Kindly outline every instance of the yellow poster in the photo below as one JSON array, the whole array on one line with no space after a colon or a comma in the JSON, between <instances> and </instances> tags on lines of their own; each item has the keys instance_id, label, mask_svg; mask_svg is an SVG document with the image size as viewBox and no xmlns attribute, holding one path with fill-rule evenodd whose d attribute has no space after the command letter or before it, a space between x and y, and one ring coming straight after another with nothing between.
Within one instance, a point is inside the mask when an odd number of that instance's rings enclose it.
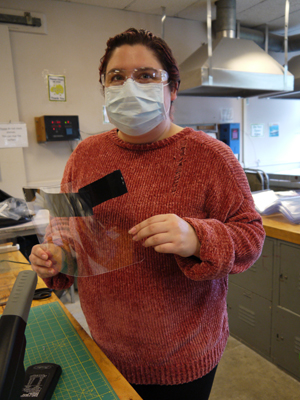
<instances>
[{"instance_id":1,"label":"yellow poster","mask_svg":"<svg viewBox=\"0 0 300 400\"><path fill-rule=\"evenodd\" d=\"M52 101L66 101L66 93L65 76L59 75L48 75L48 88L49 100Z\"/></svg>"}]
</instances>

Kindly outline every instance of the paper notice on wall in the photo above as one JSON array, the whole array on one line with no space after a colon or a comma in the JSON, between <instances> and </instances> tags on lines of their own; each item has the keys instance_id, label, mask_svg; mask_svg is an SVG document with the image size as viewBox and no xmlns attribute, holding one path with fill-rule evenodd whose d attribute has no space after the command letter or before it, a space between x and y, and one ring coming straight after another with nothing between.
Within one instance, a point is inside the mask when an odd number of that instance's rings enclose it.
<instances>
[{"instance_id":1,"label":"paper notice on wall","mask_svg":"<svg viewBox=\"0 0 300 400\"><path fill-rule=\"evenodd\" d=\"M221 123L232 122L233 122L233 108L221 108L220 111L220 117Z\"/></svg>"},{"instance_id":2,"label":"paper notice on wall","mask_svg":"<svg viewBox=\"0 0 300 400\"><path fill-rule=\"evenodd\" d=\"M57 75L48 75L48 88L49 100L52 101L66 101L66 89L65 76Z\"/></svg>"},{"instance_id":3,"label":"paper notice on wall","mask_svg":"<svg viewBox=\"0 0 300 400\"><path fill-rule=\"evenodd\" d=\"M11 148L24 147L28 147L28 141L27 128L25 123L10 123L8 124L0 124L0 148Z\"/></svg>"},{"instance_id":4,"label":"paper notice on wall","mask_svg":"<svg viewBox=\"0 0 300 400\"><path fill-rule=\"evenodd\" d=\"M275 123L276 124L270 124L269 127L269 137L278 137L279 135L279 124Z\"/></svg>"},{"instance_id":5,"label":"paper notice on wall","mask_svg":"<svg viewBox=\"0 0 300 400\"><path fill-rule=\"evenodd\" d=\"M254 137L263 137L264 135L264 125L262 124L251 124L251 136Z\"/></svg>"}]
</instances>

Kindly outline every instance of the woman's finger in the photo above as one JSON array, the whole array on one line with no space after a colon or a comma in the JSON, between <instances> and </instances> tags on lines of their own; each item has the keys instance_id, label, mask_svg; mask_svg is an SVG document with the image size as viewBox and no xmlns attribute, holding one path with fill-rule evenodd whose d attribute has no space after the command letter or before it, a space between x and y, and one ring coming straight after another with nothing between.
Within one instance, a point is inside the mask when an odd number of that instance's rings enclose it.
<instances>
[{"instance_id":1,"label":"woman's finger","mask_svg":"<svg viewBox=\"0 0 300 400\"><path fill-rule=\"evenodd\" d=\"M48 248L47 245L37 245L32 248L32 251L29 257L31 264L32 269L42 278L47 278L51 277L55 275L59 272L56 267L56 262Z\"/></svg>"},{"instance_id":2,"label":"woman's finger","mask_svg":"<svg viewBox=\"0 0 300 400\"><path fill-rule=\"evenodd\" d=\"M157 234L149 237L144 241L143 246L146 247L153 247L164 244L168 243L172 243L170 235L167 233L160 233L162 234Z\"/></svg>"},{"instance_id":3,"label":"woman's finger","mask_svg":"<svg viewBox=\"0 0 300 400\"><path fill-rule=\"evenodd\" d=\"M134 227L129 230L129 234L135 235L143 229L152 225L158 223L166 221L168 214L160 214L155 216L154 216L147 219L134 226Z\"/></svg>"},{"instance_id":4,"label":"woman's finger","mask_svg":"<svg viewBox=\"0 0 300 400\"><path fill-rule=\"evenodd\" d=\"M52 263L50 259L49 261L49 256L41 249L35 246L33 246L37 248L32 248L32 251L29 257L29 259L32 265L40 266L44 267L48 267L48 268L52 266Z\"/></svg>"},{"instance_id":5,"label":"woman's finger","mask_svg":"<svg viewBox=\"0 0 300 400\"><path fill-rule=\"evenodd\" d=\"M153 247L156 252L176 254L184 257L188 257L193 255L200 258L200 243L192 226L180 217L174 214L162 214L150 218L141 222L131 229L129 233L133 235L133 240L137 241L145 239L143 246L148 247Z\"/></svg>"},{"instance_id":6,"label":"woman's finger","mask_svg":"<svg viewBox=\"0 0 300 400\"><path fill-rule=\"evenodd\" d=\"M47 260L48 258L49 257L47 251L46 253L47 247L48 246L42 245L36 245L34 246L33 246L31 254L34 254L35 256L40 258L44 260Z\"/></svg>"}]
</instances>

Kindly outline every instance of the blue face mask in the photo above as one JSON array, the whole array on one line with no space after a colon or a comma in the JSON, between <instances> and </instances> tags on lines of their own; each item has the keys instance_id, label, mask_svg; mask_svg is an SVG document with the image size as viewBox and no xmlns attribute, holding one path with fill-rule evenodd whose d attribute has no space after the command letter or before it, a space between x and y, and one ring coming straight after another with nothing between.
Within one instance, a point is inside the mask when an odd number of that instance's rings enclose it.
<instances>
[{"instance_id":1,"label":"blue face mask","mask_svg":"<svg viewBox=\"0 0 300 400\"><path fill-rule=\"evenodd\" d=\"M115 125L119 130L128 135L133 136L140 136L152 130L168 117L164 105L164 87L162 83L157 83L141 84L136 82L129 78L123 85L106 87L105 90L105 104L108 117L111 123Z\"/></svg>"}]
</instances>

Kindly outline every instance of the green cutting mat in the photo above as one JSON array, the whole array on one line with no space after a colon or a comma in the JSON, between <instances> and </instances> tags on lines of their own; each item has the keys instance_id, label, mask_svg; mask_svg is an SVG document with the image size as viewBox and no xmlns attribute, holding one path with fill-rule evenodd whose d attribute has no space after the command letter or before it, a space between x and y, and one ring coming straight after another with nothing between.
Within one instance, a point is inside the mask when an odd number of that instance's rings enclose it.
<instances>
[{"instance_id":1,"label":"green cutting mat","mask_svg":"<svg viewBox=\"0 0 300 400\"><path fill-rule=\"evenodd\" d=\"M90 400L94 399L109 400L118 400L117 396L93 358L58 302L55 302L31 308L25 333L27 342L24 362L25 370L28 366L39 363L46 362L59 364L62 368L62 373L52 398L54 400Z\"/></svg>"}]
</instances>

